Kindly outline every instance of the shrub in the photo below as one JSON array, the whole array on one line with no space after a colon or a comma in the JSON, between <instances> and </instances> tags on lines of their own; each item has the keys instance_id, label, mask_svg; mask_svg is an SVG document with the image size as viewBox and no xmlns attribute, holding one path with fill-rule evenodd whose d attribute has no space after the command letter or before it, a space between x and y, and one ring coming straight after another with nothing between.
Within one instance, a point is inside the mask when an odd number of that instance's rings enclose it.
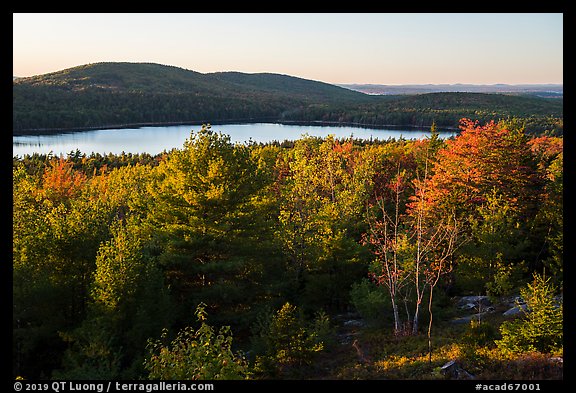
<instances>
[{"instance_id":1,"label":"shrub","mask_svg":"<svg viewBox=\"0 0 576 393\"><path fill-rule=\"evenodd\" d=\"M491 348L482 347L477 349L476 357L472 363L465 364L468 370L474 373L479 380L538 380L563 379L563 366L562 362L553 361L551 355L535 352L531 352L519 354L508 353L504 354L499 348Z\"/></svg>"},{"instance_id":2,"label":"shrub","mask_svg":"<svg viewBox=\"0 0 576 393\"><path fill-rule=\"evenodd\" d=\"M522 298L526 301L527 309L522 318L504 322L499 329L503 339L495 341L499 348L504 352L518 353L525 352L550 352L562 348L563 330L563 315L562 304L556 305L554 298L555 289L549 280L535 273L533 282L520 291Z\"/></svg>"},{"instance_id":3,"label":"shrub","mask_svg":"<svg viewBox=\"0 0 576 393\"><path fill-rule=\"evenodd\" d=\"M201 324L198 330L188 327L178 333L177 337L170 344L165 346L159 341L149 341L150 357L143 363L149 374L149 379L173 380L194 380L245 379L248 375L248 366L246 361L232 352L232 335L229 327L224 325L216 335L214 328L206 323L205 305L201 304L197 307L196 314ZM163 334L164 339L167 334L166 329Z\"/></svg>"},{"instance_id":4,"label":"shrub","mask_svg":"<svg viewBox=\"0 0 576 393\"><path fill-rule=\"evenodd\" d=\"M498 336L498 330L491 324L487 322L482 322L475 319L472 319L467 329L462 338L463 343L469 346L475 347L480 346L485 346L493 343Z\"/></svg>"},{"instance_id":5,"label":"shrub","mask_svg":"<svg viewBox=\"0 0 576 393\"><path fill-rule=\"evenodd\" d=\"M334 327L331 326L329 315L325 311L321 310L316 313L311 325L311 329L315 338L317 343L322 343L323 347L326 348L335 344L336 343Z\"/></svg>"},{"instance_id":6,"label":"shrub","mask_svg":"<svg viewBox=\"0 0 576 393\"><path fill-rule=\"evenodd\" d=\"M264 353L256 357L255 372L263 376L271 376L276 377L283 374L294 374L299 367L311 364L313 354L320 351L324 348L324 344L319 335L327 333L327 317L320 315L310 328L299 314L296 306L287 303L274 314L268 324L262 328L256 341L259 341L264 349Z\"/></svg>"},{"instance_id":7,"label":"shrub","mask_svg":"<svg viewBox=\"0 0 576 393\"><path fill-rule=\"evenodd\" d=\"M370 324L379 326L383 324L386 308L388 307L389 301L383 289L377 286L367 279L363 279L358 283L354 283L350 292L351 301L358 313Z\"/></svg>"}]
</instances>

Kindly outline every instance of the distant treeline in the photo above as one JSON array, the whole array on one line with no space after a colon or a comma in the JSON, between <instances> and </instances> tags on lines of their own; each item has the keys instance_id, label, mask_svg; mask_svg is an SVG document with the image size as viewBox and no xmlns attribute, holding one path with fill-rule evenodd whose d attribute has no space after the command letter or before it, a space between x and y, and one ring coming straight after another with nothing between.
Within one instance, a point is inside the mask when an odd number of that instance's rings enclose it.
<instances>
[{"instance_id":1,"label":"distant treeline","mask_svg":"<svg viewBox=\"0 0 576 393\"><path fill-rule=\"evenodd\" d=\"M435 93L407 96L371 96L329 84L276 74L245 74L237 72L206 74L155 64L99 63L30 78L19 78L13 82L13 134L38 134L70 129L103 128L119 125L154 124L245 122L264 121L280 122L287 121L353 123L374 127L391 126L406 126L429 127L434 121L438 127L458 127L459 118L468 118L481 121L516 118L525 122L527 132L536 134L563 135L563 101L536 97L475 93Z\"/></svg>"},{"instance_id":2,"label":"distant treeline","mask_svg":"<svg viewBox=\"0 0 576 393\"><path fill-rule=\"evenodd\" d=\"M476 120L484 123L496 118L504 120L514 118L524 123L528 133L559 136L563 135L563 106L562 101L531 97L524 97L495 94L473 93L432 93L412 96L393 96L381 97L381 101L354 105L329 106L325 105L311 105L301 111L296 111L290 114L293 120L309 121L315 120L345 123L354 123L377 127L385 125L392 125L422 127L430 127L433 123L442 128L456 128L460 119L464 117Z\"/></svg>"}]
</instances>

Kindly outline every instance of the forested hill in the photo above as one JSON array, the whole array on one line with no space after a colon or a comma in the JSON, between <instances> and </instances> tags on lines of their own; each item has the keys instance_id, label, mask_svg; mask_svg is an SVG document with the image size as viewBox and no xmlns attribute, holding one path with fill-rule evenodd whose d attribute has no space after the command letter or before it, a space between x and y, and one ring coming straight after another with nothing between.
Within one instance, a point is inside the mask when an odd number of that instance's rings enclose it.
<instances>
[{"instance_id":1,"label":"forested hill","mask_svg":"<svg viewBox=\"0 0 576 393\"><path fill-rule=\"evenodd\" d=\"M186 94L196 94L208 96L230 96L238 98L255 93L273 93L279 96L289 97L298 96L308 99L313 96L316 100L331 101L363 101L371 99L365 94L329 84L285 75L267 73L251 74L237 72L201 73L177 67L150 63L97 63L72 68L52 73L26 78L19 78L14 85L25 85L33 87L53 87L61 90L78 92L87 90L110 91L121 93Z\"/></svg>"},{"instance_id":2,"label":"forested hill","mask_svg":"<svg viewBox=\"0 0 576 393\"><path fill-rule=\"evenodd\" d=\"M201 73L176 67L149 63L95 63L28 78L19 78L13 81L13 134L50 132L65 129L98 128L140 124L203 123L267 121L281 122L286 121L355 123L373 126L398 125L428 126L434 121L441 127L456 127L460 118L467 117L482 121L502 118L517 117L529 120L529 127L534 133L549 130L555 134L562 134L563 101L529 97L516 97L492 94L456 93L439 93L416 96L372 96L326 83L285 75L266 73L251 74L236 72Z\"/></svg>"},{"instance_id":3,"label":"forested hill","mask_svg":"<svg viewBox=\"0 0 576 393\"><path fill-rule=\"evenodd\" d=\"M222 81L226 81L242 88L245 92L247 88L256 91L287 95L307 101L362 102L374 101L372 98L364 93L359 94L355 91L339 87L331 84L285 75L269 73L262 73L250 74L238 72L217 72L219 73L207 74Z\"/></svg>"}]
</instances>

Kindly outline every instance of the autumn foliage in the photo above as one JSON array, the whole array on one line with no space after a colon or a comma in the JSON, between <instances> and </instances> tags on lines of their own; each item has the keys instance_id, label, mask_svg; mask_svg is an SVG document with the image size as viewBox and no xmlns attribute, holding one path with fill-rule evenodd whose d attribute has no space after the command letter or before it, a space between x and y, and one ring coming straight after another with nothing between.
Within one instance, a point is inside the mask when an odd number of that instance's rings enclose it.
<instances>
[{"instance_id":1,"label":"autumn foliage","mask_svg":"<svg viewBox=\"0 0 576 393\"><path fill-rule=\"evenodd\" d=\"M463 119L460 125L461 132L457 138L446 141L446 146L438 151L431 178L425 193L425 204L429 210L445 210L456 208L460 214L473 213L474 209L487 201L487 196L495 189L516 209L526 211L534 208L539 196L540 181L537 172L536 164L526 137L522 131L505 122L496 123L492 121L484 125L480 125L475 121ZM413 209L420 202L417 201L410 205Z\"/></svg>"},{"instance_id":2,"label":"autumn foliage","mask_svg":"<svg viewBox=\"0 0 576 393\"><path fill-rule=\"evenodd\" d=\"M447 324L453 296L487 294L492 296L519 293L535 273L544 274L561 291L563 280L563 139L550 137L529 138L515 120L481 123L463 118L458 136L444 141L435 136L421 140L358 141L305 136L292 143L238 144L207 126L192 134L181 149L155 156L90 156L77 152L61 158L40 155L13 159L13 375L28 378L91 379L138 379L162 376L168 361L179 378L198 365L209 365L214 374L195 373L195 377L247 377L272 378L276 375L309 375L319 363L317 356L338 356L344 346L329 354L330 342L342 339L331 331L336 319L350 310L366 315L366 322L377 320L391 343L428 337L424 368L444 360L437 338ZM204 303L211 323L198 330L194 309ZM234 343L252 354L244 363L230 343L234 331ZM371 354L376 359L391 355L375 345ZM210 352L208 357L198 349L201 342ZM267 359L256 372L256 359ZM151 354L146 343L156 343ZM196 359L189 368L187 355Z\"/></svg>"},{"instance_id":3,"label":"autumn foliage","mask_svg":"<svg viewBox=\"0 0 576 393\"><path fill-rule=\"evenodd\" d=\"M71 162L67 161L63 158L60 159L51 161L45 170L43 176L43 187L41 191L43 194L50 198L62 200L77 196L86 180L86 175L79 171L74 170Z\"/></svg>"}]
</instances>

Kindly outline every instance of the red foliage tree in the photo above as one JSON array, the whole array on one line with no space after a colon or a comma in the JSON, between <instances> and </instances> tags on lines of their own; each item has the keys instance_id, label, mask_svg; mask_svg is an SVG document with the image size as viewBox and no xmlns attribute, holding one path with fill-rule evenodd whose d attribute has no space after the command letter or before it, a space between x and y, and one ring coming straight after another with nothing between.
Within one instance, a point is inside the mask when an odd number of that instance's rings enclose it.
<instances>
[{"instance_id":1,"label":"red foliage tree","mask_svg":"<svg viewBox=\"0 0 576 393\"><path fill-rule=\"evenodd\" d=\"M423 194L428 211L449 211L455 208L458 214L471 213L486 201L486 197L494 190L503 196L517 211L526 213L535 208L538 200L540 180L536 170L536 162L522 130L507 122L496 123L492 121L482 126L468 119L461 119L461 134L454 139L446 142L446 146L438 151L432 177L426 186L428 189ZM416 194L409 207L413 209L422 202Z\"/></svg>"}]
</instances>

